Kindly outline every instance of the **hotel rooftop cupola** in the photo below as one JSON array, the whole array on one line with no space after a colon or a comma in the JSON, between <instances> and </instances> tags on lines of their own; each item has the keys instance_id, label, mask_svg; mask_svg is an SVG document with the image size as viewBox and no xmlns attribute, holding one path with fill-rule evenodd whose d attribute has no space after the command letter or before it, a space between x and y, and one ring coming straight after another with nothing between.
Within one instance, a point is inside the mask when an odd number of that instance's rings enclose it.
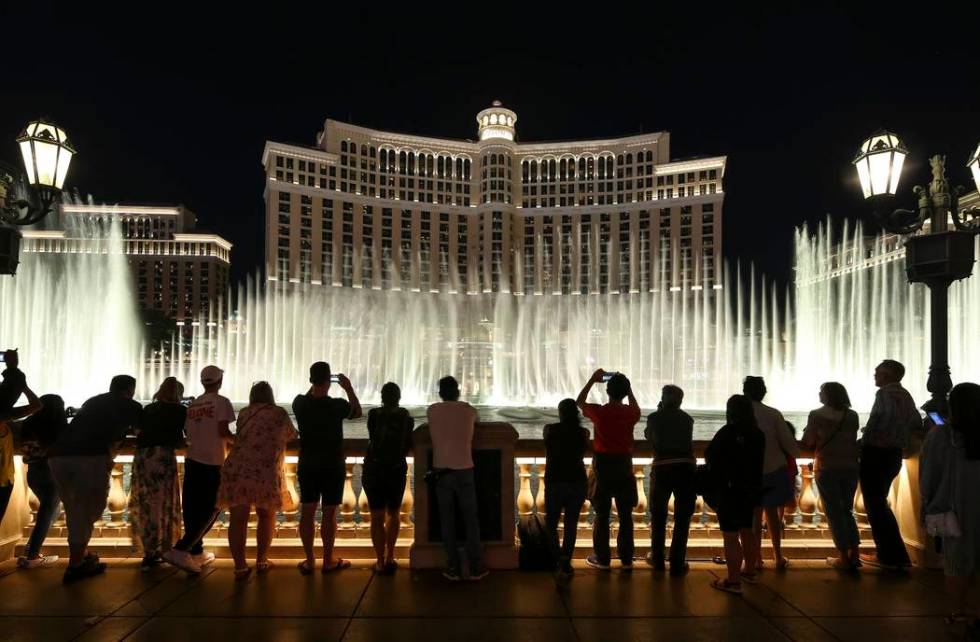
<instances>
[{"instance_id":1,"label":"hotel rooftop cupola","mask_svg":"<svg viewBox=\"0 0 980 642\"><path fill-rule=\"evenodd\" d=\"M514 142L516 131L515 127L517 119L516 113L504 107L499 100L495 100L490 107L479 112L476 117L478 124L479 140L483 141L491 139L503 139Z\"/></svg>"}]
</instances>

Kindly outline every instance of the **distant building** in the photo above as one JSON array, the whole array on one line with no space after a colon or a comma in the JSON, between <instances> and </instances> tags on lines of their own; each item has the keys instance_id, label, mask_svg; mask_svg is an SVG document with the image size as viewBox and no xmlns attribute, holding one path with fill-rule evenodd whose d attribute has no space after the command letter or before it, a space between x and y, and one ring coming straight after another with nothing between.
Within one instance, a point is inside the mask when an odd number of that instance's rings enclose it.
<instances>
[{"instance_id":1,"label":"distant building","mask_svg":"<svg viewBox=\"0 0 980 642\"><path fill-rule=\"evenodd\" d=\"M723 178L727 159L723 156L671 162L668 131L610 139L543 143L517 142L516 114L497 103L476 115L479 141L459 141L384 132L327 119L314 148L267 141L262 158L266 173L266 270L269 279L346 287L421 291L510 292L517 294L579 294L698 290L721 287Z\"/></svg>"},{"instance_id":2,"label":"distant building","mask_svg":"<svg viewBox=\"0 0 980 642\"><path fill-rule=\"evenodd\" d=\"M141 309L157 309L180 324L195 324L199 317L219 312L215 306L227 293L229 278L231 243L220 236L195 230L196 218L193 212L181 206L91 205L61 205L57 213L55 229L40 230L24 229L23 252L50 253L83 253L103 250L110 223L117 218L121 228L123 249L133 273L135 290Z\"/></svg>"}]
</instances>

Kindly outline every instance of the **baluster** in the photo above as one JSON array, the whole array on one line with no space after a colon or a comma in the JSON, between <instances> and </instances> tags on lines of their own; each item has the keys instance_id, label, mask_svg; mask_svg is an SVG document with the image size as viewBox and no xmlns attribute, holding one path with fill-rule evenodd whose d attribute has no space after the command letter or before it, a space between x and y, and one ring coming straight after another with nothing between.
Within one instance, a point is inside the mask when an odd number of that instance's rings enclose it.
<instances>
[{"instance_id":1,"label":"baluster","mask_svg":"<svg viewBox=\"0 0 980 642\"><path fill-rule=\"evenodd\" d=\"M352 482L353 474L353 463L349 461L346 464L346 477L340 510L341 516L341 522L338 529L350 531L354 529L354 512L357 501L353 488Z\"/></svg>"},{"instance_id":2,"label":"baluster","mask_svg":"<svg viewBox=\"0 0 980 642\"><path fill-rule=\"evenodd\" d=\"M644 486L645 475L644 470L644 464L638 464L634 462L633 466L638 501L632 512L632 518L635 524L643 524L645 520L647 510L648 502Z\"/></svg>"},{"instance_id":3,"label":"baluster","mask_svg":"<svg viewBox=\"0 0 980 642\"><path fill-rule=\"evenodd\" d=\"M413 528L413 523L411 520L412 512L414 505L414 498L412 492L412 471L414 464L410 461L407 466L405 489L399 511L400 527L402 531Z\"/></svg>"},{"instance_id":4,"label":"baluster","mask_svg":"<svg viewBox=\"0 0 980 642\"><path fill-rule=\"evenodd\" d=\"M794 498L784 506L783 521L784 534L787 529L794 530L799 528L796 519L799 509L800 493L798 489L796 480L798 476L798 471L794 471L793 482L793 492Z\"/></svg>"},{"instance_id":5,"label":"baluster","mask_svg":"<svg viewBox=\"0 0 980 642\"><path fill-rule=\"evenodd\" d=\"M545 478L545 463L538 463L535 467L537 475L538 486L535 496L535 506L537 513L543 516L546 514L546 503L545 499L546 495Z\"/></svg>"},{"instance_id":6,"label":"baluster","mask_svg":"<svg viewBox=\"0 0 980 642\"><path fill-rule=\"evenodd\" d=\"M691 523L691 529L698 530L705 530L705 525L702 520L705 506L704 501L702 496L698 495L695 502L695 507Z\"/></svg>"},{"instance_id":7,"label":"baluster","mask_svg":"<svg viewBox=\"0 0 980 642\"><path fill-rule=\"evenodd\" d=\"M519 472L519 491L517 499L517 508L519 517L524 517L532 514L534 506L534 499L531 493L530 486L530 464L524 460L520 460L518 464Z\"/></svg>"},{"instance_id":8,"label":"baluster","mask_svg":"<svg viewBox=\"0 0 980 642\"><path fill-rule=\"evenodd\" d=\"M108 493L106 510L108 511L110 519L103 525L108 528L121 530L125 528L127 524L123 517L124 513L128 506L128 493L124 490L123 479L124 471L123 464L118 462L113 465L110 477L110 488Z\"/></svg>"},{"instance_id":9,"label":"baluster","mask_svg":"<svg viewBox=\"0 0 980 642\"><path fill-rule=\"evenodd\" d=\"M297 489L297 464L288 462L285 465L285 477L284 481L286 493L284 499L288 496L288 501L284 502L282 509L283 521L280 525L278 531L278 535L284 537L294 537L298 536L298 525L297 517L299 513L299 495Z\"/></svg>"},{"instance_id":10,"label":"baluster","mask_svg":"<svg viewBox=\"0 0 980 642\"><path fill-rule=\"evenodd\" d=\"M361 460L361 487L358 496L358 502L357 502L359 518L358 530L362 529L366 529L366 534L370 537L370 527L371 519L370 508L366 492L363 486L363 460Z\"/></svg>"},{"instance_id":11,"label":"baluster","mask_svg":"<svg viewBox=\"0 0 980 642\"><path fill-rule=\"evenodd\" d=\"M865 504L864 502L863 495L860 485L858 485L855 494L853 505L853 511L857 522L861 525L865 526L868 524Z\"/></svg>"},{"instance_id":12,"label":"baluster","mask_svg":"<svg viewBox=\"0 0 980 642\"><path fill-rule=\"evenodd\" d=\"M803 521L802 528L809 529L815 528L814 520L817 518L817 502L815 493L813 489L813 478L812 465L805 464L800 467L803 480L803 486L799 503L801 513L803 517Z\"/></svg>"}]
</instances>

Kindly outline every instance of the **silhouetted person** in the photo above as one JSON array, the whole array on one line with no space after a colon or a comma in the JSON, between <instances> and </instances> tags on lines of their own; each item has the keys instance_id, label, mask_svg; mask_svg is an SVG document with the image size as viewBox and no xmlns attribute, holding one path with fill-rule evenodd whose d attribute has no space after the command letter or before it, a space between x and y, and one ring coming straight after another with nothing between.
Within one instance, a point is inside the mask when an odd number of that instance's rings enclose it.
<instances>
[{"instance_id":1,"label":"silhouetted person","mask_svg":"<svg viewBox=\"0 0 980 642\"><path fill-rule=\"evenodd\" d=\"M617 552L625 571L632 569L634 547L632 509L637 503L636 481L632 466L633 430L640 417L640 408L631 390L629 381L622 373L614 373L605 385L609 401L605 405L587 403L588 395L593 385L602 382L606 373L600 369L595 372L580 393L576 401L583 414L593 422L594 428L593 450L594 454L592 465L596 483L592 503L595 513L593 528L593 554L585 560L591 566L605 570L610 569L611 553L609 543L611 504L615 500L620 525L617 540ZM628 405L622 402L628 398Z\"/></svg>"},{"instance_id":2,"label":"silhouetted person","mask_svg":"<svg viewBox=\"0 0 980 642\"><path fill-rule=\"evenodd\" d=\"M861 561L870 565L892 568L903 568L912 565L897 522L887 500L892 484L902 467L903 451L909 444L910 434L921 427L921 416L910 394L900 383L905 373L904 365L894 360L884 360L874 371L875 384L879 387L868 421L862 432L861 444L860 483L868 518L876 548L876 554L861 554Z\"/></svg>"},{"instance_id":3,"label":"silhouetted person","mask_svg":"<svg viewBox=\"0 0 980 642\"><path fill-rule=\"evenodd\" d=\"M682 574L687 571L686 552L690 523L696 503L695 482L694 478L696 463L693 452L693 419L680 408L684 394L682 389L673 385L667 385L662 390L662 398L657 410L648 416L645 436L652 448L654 459L651 470L650 501L652 520L652 535L651 550L646 560L657 570L665 570L664 554L669 500L674 495L674 525L670 550L670 572L675 575Z\"/></svg>"},{"instance_id":4,"label":"silhouetted person","mask_svg":"<svg viewBox=\"0 0 980 642\"><path fill-rule=\"evenodd\" d=\"M439 475L436 488L442 537L447 556L447 568L442 574L451 581L459 581L463 578L456 536L456 512L458 508L465 531L470 580L479 580L489 574L482 561L477 501L472 454L472 444L477 416L475 409L467 403L459 401L460 392L457 380L450 375L439 380L439 395L442 401L428 406L427 419L432 442L433 458L432 467Z\"/></svg>"},{"instance_id":5,"label":"silhouetted person","mask_svg":"<svg viewBox=\"0 0 980 642\"><path fill-rule=\"evenodd\" d=\"M835 546L838 550L838 558L828 558L829 565L841 570L850 570L860 566L859 552L860 536L852 509L858 482L859 462L857 440L859 421L857 413L850 409L850 399L843 385L836 382L826 382L820 386L819 396L822 406L809 414L802 441L804 446L815 450L814 465L815 480L825 508Z\"/></svg>"},{"instance_id":6,"label":"silhouetted person","mask_svg":"<svg viewBox=\"0 0 980 642\"><path fill-rule=\"evenodd\" d=\"M399 406L401 392L396 383L388 382L381 387L382 406L369 410L367 421L369 441L362 471L362 486L367 496L371 517L371 535L376 557L376 571L390 573L397 569L394 553L400 527L399 510L403 500L407 477L407 466L406 457L412 445L411 436L415 421L406 409Z\"/></svg>"},{"instance_id":7,"label":"silhouetted person","mask_svg":"<svg viewBox=\"0 0 980 642\"><path fill-rule=\"evenodd\" d=\"M21 450L24 462L27 466L27 484L39 501L30 537L23 556L18 559L18 568L35 568L48 566L59 559L57 555L41 555L41 549L51 526L58 513L60 498L48 462L49 449L68 425L64 401L59 395L47 394L40 397L42 409L25 420L23 426Z\"/></svg>"},{"instance_id":8,"label":"silhouetted person","mask_svg":"<svg viewBox=\"0 0 980 642\"><path fill-rule=\"evenodd\" d=\"M762 403L767 391L763 377L747 376L743 383L743 394L751 400L757 425L765 437L765 451L763 469L762 489L754 516L754 528L759 545L757 561L758 568L762 567L761 549L762 517L764 512L777 568L784 568L789 564L782 554L781 543L783 526L778 510L794 497L795 491L787 469L787 458L799 455L799 448L781 413L777 410Z\"/></svg>"},{"instance_id":9,"label":"silhouetted person","mask_svg":"<svg viewBox=\"0 0 980 642\"><path fill-rule=\"evenodd\" d=\"M726 408L726 424L715 435L705 451L705 458L716 487L717 515L723 535L728 577L714 580L712 586L720 590L740 594L742 580L754 582L758 554L757 539L753 530L754 515L762 485L762 472L765 449L765 437L758 428L750 398L736 394L728 400Z\"/></svg>"},{"instance_id":10,"label":"silhouetted person","mask_svg":"<svg viewBox=\"0 0 980 642\"><path fill-rule=\"evenodd\" d=\"M5 402L0 408L0 521L6 512L15 485L14 440L10 422L26 417L40 410L43 406L36 395L27 387L25 379L19 371L12 371L8 368L3 382L0 386L0 396ZM22 394L26 395L28 404L17 408L13 405ZM6 355L16 355L16 351L8 351ZM14 377L14 372L20 375Z\"/></svg>"},{"instance_id":11,"label":"silhouetted person","mask_svg":"<svg viewBox=\"0 0 980 642\"><path fill-rule=\"evenodd\" d=\"M117 375L111 380L109 392L88 399L80 408L71 422L50 448L48 462L64 507L67 525L70 556L63 580L67 583L104 572L106 565L100 562L98 556L87 552L95 521L101 518L106 506L111 471L117 446L141 420L142 406L134 400L136 380L128 375Z\"/></svg>"},{"instance_id":12,"label":"silhouetted person","mask_svg":"<svg viewBox=\"0 0 980 642\"><path fill-rule=\"evenodd\" d=\"M573 399L564 399L558 404L559 422L544 426L543 437L546 452L545 485L545 501L546 523L552 542L553 553L557 562L557 573L559 582L566 582L574 573L571 563L574 552L579 517L586 497L587 479L583 458L588 448L589 432L582 425L576 403ZM564 516L563 540L560 546L558 540L558 525L563 512Z\"/></svg>"},{"instance_id":13,"label":"silhouetted person","mask_svg":"<svg viewBox=\"0 0 980 642\"><path fill-rule=\"evenodd\" d=\"M297 477L300 488L301 516L299 530L306 558L297 566L304 576L315 571L314 540L315 517L318 505L322 507L320 527L323 550L322 573L350 568L350 561L334 556L338 508L341 503L346 479L346 460L344 450L343 420L361 418L362 409L351 383L345 375L337 374L337 384L345 392L347 399L329 396L331 374L330 365L322 361L311 364L309 381L312 385L306 394L297 395L292 405L300 436L300 447Z\"/></svg>"}]
</instances>

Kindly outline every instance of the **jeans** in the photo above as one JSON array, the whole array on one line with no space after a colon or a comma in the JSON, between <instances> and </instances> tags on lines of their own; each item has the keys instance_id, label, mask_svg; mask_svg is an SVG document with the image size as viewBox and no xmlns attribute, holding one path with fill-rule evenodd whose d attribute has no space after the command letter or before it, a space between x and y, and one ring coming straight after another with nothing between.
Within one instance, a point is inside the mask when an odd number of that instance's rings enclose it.
<instances>
[{"instance_id":1,"label":"jeans","mask_svg":"<svg viewBox=\"0 0 980 642\"><path fill-rule=\"evenodd\" d=\"M545 487L546 526L550 534L554 558L561 563L570 561L573 556L577 533L578 521L585 500L586 490L586 482L548 482ZM564 510L564 527L563 540L560 546L558 540L558 523Z\"/></svg>"},{"instance_id":2,"label":"jeans","mask_svg":"<svg viewBox=\"0 0 980 642\"><path fill-rule=\"evenodd\" d=\"M221 466L203 464L190 459L185 459L184 476L182 490L182 512L184 527L184 536L172 547L177 550L188 552L194 556L203 553L203 538L211 529L220 511L216 507L217 494L220 483L220 474Z\"/></svg>"},{"instance_id":3,"label":"jeans","mask_svg":"<svg viewBox=\"0 0 980 642\"><path fill-rule=\"evenodd\" d=\"M456 514L457 506L460 511L465 530L466 542L465 546L469 563L470 574L482 567L480 537L477 502L473 469L448 470L439 478L436 489L439 509L442 540L446 551L448 568L459 573L461 569L456 530Z\"/></svg>"},{"instance_id":4,"label":"jeans","mask_svg":"<svg viewBox=\"0 0 980 642\"><path fill-rule=\"evenodd\" d=\"M859 531L852 510L856 490L858 483L858 472L851 470L819 469L815 477L818 489L823 501L833 540L836 548L841 551L847 551L860 545Z\"/></svg>"},{"instance_id":5,"label":"jeans","mask_svg":"<svg viewBox=\"0 0 980 642\"><path fill-rule=\"evenodd\" d=\"M39 505L35 517L35 523L26 547L25 554L27 558L33 558L39 555L44 541L54 520L58 513L60 498L52 475L47 460L39 460L28 464L27 477L27 483L30 489L39 500Z\"/></svg>"},{"instance_id":6,"label":"jeans","mask_svg":"<svg viewBox=\"0 0 980 642\"><path fill-rule=\"evenodd\" d=\"M680 566L685 563L689 529L696 502L694 483L695 467L693 463L674 463L652 466L650 489L650 503L652 518L652 534L651 553L655 561L663 561L665 544L669 499L672 493L675 499L674 512L674 526L670 549L670 564Z\"/></svg>"},{"instance_id":7,"label":"jeans","mask_svg":"<svg viewBox=\"0 0 980 642\"><path fill-rule=\"evenodd\" d=\"M90 541L95 521L99 520L103 515L108 497L110 474L113 464L112 458L108 455L95 456L60 456L48 459L48 463L64 506L68 535L68 544L73 555L84 553Z\"/></svg>"},{"instance_id":8,"label":"jeans","mask_svg":"<svg viewBox=\"0 0 980 642\"><path fill-rule=\"evenodd\" d=\"M609 539L611 506L615 499L619 523L619 530L617 538L617 550L619 558L624 564L631 565L633 560L634 542L632 510L637 500L636 483L632 470L632 459L630 455L613 455L596 453L593 459L597 481L597 488L592 503L595 513L595 519L593 525L593 548L598 561L607 564L611 558Z\"/></svg>"},{"instance_id":9,"label":"jeans","mask_svg":"<svg viewBox=\"0 0 980 642\"><path fill-rule=\"evenodd\" d=\"M902 449L889 449L864 446L862 450L860 464L860 482L869 523L876 546L878 558L882 563L890 565L908 565L910 561L896 518L887 503L887 498L893 481L900 471L902 464Z\"/></svg>"}]
</instances>

